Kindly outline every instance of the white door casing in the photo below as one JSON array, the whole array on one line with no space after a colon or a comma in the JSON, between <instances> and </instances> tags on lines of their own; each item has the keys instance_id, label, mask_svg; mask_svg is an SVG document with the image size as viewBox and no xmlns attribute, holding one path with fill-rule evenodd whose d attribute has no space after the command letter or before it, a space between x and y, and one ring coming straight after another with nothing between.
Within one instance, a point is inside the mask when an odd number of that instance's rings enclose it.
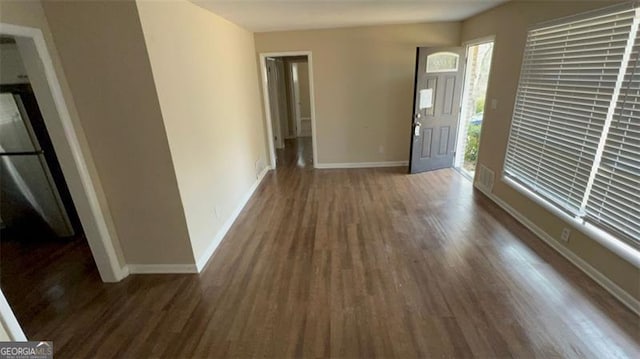
<instances>
[{"instance_id":1,"label":"white door casing","mask_svg":"<svg viewBox=\"0 0 640 359\"><path fill-rule=\"evenodd\" d=\"M278 87L278 72L277 61L272 58L267 58L266 62L268 79L268 97L270 108L270 113L272 120L272 125L273 129L272 134L275 145L275 148L280 149L284 147L284 142L282 137L280 109Z\"/></svg>"},{"instance_id":2,"label":"white door casing","mask_svg":"<svg viewBox=\"0 0 640 359\"><path fill-rule=\"evenodd\" d=\"M275 148L273 138L272 119L269 101L268 82L266 59L272 57L307 56L308 68L310 99L311 130L313 157L313 162L314 166L318 166L318 146L315 107L314 83L313 68L313 57L311 51L292 51L288 52L259 53L260 68L262 80L262 87L265 118L265 126L267 134L266 138L267 140L271 168L276 169L276 161Z\"/></svg>"},{"instance_id":3,"label":"white door casing","mask_svg":"<svg viewBox=\"0 0 640 359\"><path fill-rule=\"evenodd\" d=\"M117 282L129 275L126 266L120 262L119 255L122 251L113 231L107 224L111 222L108 212L103 211L96 188L100 185L95 183L89 172L84 153L81 147L75 127L72 121L43 35L41 29L0 23L0 34L14 36L43 117L74 202L95 261L102 280L106 282Z\"/></svg>"}]
</instances>

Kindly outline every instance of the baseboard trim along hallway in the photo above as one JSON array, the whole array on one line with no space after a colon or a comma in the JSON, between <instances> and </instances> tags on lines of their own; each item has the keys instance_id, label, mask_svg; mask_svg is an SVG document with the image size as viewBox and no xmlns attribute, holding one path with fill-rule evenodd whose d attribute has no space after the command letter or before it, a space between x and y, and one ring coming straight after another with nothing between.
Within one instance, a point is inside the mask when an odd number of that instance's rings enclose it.
<instances>
[{"instance_id":1,"label":"baseboard trim along hallway","mask_svg":"<svg viewBox=\"0 0 640 359\"><path fill-rule=\"evenodd\" d=\"M256 180L242 198L236 208L225 222L212 241L204 253L200 257L195 264L128 264L121 269L125 275L134 274L180 274L199 273L204 269L214 253L216 249L231 227L253 194L260 184L271 167L267 166L261 171Z\"/></svg>"},{"instance_id":2,"label":"baseboard trim along hallway","mask_svg":"<svg viewBox=\"0 0 640 359\"><path fill-rule=\"evenodd\" d=\"M128 274L179 274L198 273L198 271L195 264L131 264L127 265Z\"/></svg>"},{"instance_id":3,"label":"baseboard trim along hallway","mask_svg":"<svg viewBox=\"0 0 640 359\"><path fill-rule=\"evenodd\" d=\"M258 188L268 171L272 169L270 166L266 166L257 177L256 181L254 183L249 189L240 201L236 208L225 222L214 238L209 246L205 251L198 259L196 263L196 269L198 273L202 271L212 257L215 251L247 203L257 188Z\"/></svg>"},{"instance_id":4,"label":"baseboard trim along hallway","mask_svg":"<svg viewBox=\"0 0 640 359\"><path fill-rule=\"evenodd\" d=\"M390 167L397 167L408 166L408 161L386 161L382 162L366 162L344 163L318 163L314 165L315 168L320 169L336 169L359 168L367 168Z\"/></svg>"}]
</instances>

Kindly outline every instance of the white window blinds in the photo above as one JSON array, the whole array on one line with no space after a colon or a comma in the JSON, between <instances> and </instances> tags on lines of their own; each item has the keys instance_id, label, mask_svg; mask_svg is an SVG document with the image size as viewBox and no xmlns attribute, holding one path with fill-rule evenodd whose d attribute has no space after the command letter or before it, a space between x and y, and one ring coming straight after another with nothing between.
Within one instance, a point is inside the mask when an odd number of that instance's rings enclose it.
<instances>
[{"instance_id":1,"label":"white window blinds","mask_svg":"<svg viewBox=\"0 0 640 359\"><path fill-rule=\"evenodd\" d=\"M505 176L519 183L543 198L576 217L584 218L595 225L614 232L635 245L640 241L640 183L638 179L640 168L640 109L638 51L640 44L636 44L639 17L637 9L632 4L607 11L571 19L566 19L530 30L527 39L504 167Z\"/></svg>"},{"instance_id":2,"label":"white window blinds","mask_svg":"<svg viewBox=\"0 0 640 359\"><path fill-rule=\"evenodd\" d=\"M636 31L635 43L629 56L629 61L624 76L603 151L601 160L587 201L587 220L613 231L617 234L635 241L636 246L640 240L640 32Z\"/></svg>"}]
</instances>

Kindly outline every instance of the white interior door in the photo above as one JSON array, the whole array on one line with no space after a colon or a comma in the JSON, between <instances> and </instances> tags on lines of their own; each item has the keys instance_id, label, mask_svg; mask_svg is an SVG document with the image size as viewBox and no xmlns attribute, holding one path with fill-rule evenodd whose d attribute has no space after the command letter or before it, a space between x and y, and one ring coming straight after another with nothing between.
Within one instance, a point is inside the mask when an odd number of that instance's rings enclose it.
<instances>
[{"instance_id":1,"label":"white interior door","mask_svg":"<svg viewBox=\"0 0 640 359\"><path fill-rule=\"evenodd\" d=\"M300 85L298 69L298 63L292 63L291 68L292 79L293 93L293 99L295 122L296 126L295 127L296 138L297 137L301 136L301 114L300 91Z\"/></svg>"},{"instance_id":2,"label":"white interior door","mask_svg":"<svg viewBox=\"0 0 640 359\"><path fill-rule=\"evenodd\" d=\"M276 77L278 104L280 123L280 137L283 142L283 147L285 146L284 141L289 135L290 132L289 127L289 114L287 108L287 87L285 79L286 70L285 67L285 62L282 58L278 58L276 62Z\"/></svg>"},{"instance_id":3,"label":"white interior door","mask_svg":"<svg viewBox=\"0 0 640 359\"><path fill-rule=\"evenodd\" d=\"M267 68L268 93L270 111L274 141L274 144L276 148L280 149L284 147L284 143L282 134L280 112L280 103L279 103L277 66L276 60L272 58L267 58L266 62Z\"/></svg>"},{"instance_id":4,"label":"white interior door","mask_svg":"<svg viewBox=\"0 0 640 359\"><path fill-rule=\"evenodd\" d=\"M312 135L311 124L310 99L310 94L309 67L307 61L298 62L297 70L298 80L298 93L299 91L298 101L300 116L300 122L299 137L307 137Z\"/></svg>"}]
</instances>

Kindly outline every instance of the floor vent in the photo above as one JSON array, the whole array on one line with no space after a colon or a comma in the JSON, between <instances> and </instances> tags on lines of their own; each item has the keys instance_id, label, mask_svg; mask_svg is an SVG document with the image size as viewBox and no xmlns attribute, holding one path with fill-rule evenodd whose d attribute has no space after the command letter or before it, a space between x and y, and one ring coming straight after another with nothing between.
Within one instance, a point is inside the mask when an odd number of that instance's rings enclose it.
<instances>
[{"instance_id":1,"label":"floor vent","mask_svg":"<svg viewBox=\"0 0 640 359\"><path fill-rule=\"evenodd\" d=\"M479 171L476 184L478 188L486 192L491 193L493 188L494 182L494 173L495 172L483 165L479 165Z\"/></svg>"}]
</instances>

